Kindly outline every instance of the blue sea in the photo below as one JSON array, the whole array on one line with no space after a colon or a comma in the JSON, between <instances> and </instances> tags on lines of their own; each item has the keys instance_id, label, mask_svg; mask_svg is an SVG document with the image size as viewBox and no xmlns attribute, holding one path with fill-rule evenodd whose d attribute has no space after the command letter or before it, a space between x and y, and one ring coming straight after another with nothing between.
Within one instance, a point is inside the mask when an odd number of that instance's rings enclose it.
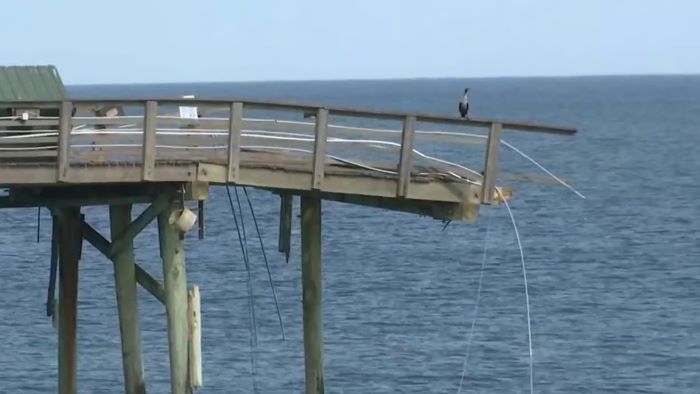
<instances>
[{"instance_id":1,"label":"blue sea","mask_svg":"<svg viewBox=\"0 0 700 394\"><path fill-rule=\"evenodd\" d=\"M371 81L220 83L153 85L69 86L71 97L194 95L289 100L366 108L457 114L457 102L464 87L471 87L471 116L561 124L579 128L575 137L507 131L503 137L584 193L585 201L559 185L503 179L502 184L517 189L512 208L522 239L527 268L532 326L535 393L700 393L700 76L631 76L625 77L516 78ZM506 207L483 207L478 223L452 223L443 231L441 221L414 215L331 202L323 202L324 337L326 393L457 393L468 347L470 352L462 393L529 393L529 359L525 292L520 256ZM213 188L207 207L205 240L189 234L186 242L189 283L201 286L204 393L252 393L276 393L303 392L304 382L300 265L299 219L295 215L290 263L276 252L279 199L268 192L249 189L279 300L286 336L283 342L264 262L250 212L243 208L253 281L257 344L251 345L251 324L245 267L224 188ZM47 211L42 217L37 244L36 209L8 209L0 211L3 306L0 310L0 391L11 393L55 393L57 384L57 335L44 309L49 274L50 222ZM112 265L86 242L81 263L79 305L79 392L110 393L123 391L120 343ZM152 393L170 392L165 309L143 290L138 291L147 388ZM154 224L136 239L137 261L155 276L162 278ZM504 149L501 168L508 174L541 174L536 166ZM478 152L466 146L427 147L463 163L481 160ZM86 219L105 235L109 234L106 207L84 208ZM486 260L478 312L470 347L468 343L485 244Z\"/></svg>"}]
</instances>

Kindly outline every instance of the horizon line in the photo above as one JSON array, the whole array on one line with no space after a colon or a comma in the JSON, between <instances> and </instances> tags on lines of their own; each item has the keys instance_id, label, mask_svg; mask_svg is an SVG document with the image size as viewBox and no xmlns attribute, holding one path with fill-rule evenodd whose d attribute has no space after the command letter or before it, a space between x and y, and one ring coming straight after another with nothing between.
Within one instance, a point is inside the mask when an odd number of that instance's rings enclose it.
<instances>
[{"instance_id":1,"label":"horizon line","mask_svg":"<svg viewBox=\"0 0 700 394\"><path fill-rule=\"evenodd\" d=\"M460 77L451 76L445 77L407 77L349 78L292 79L246 80L191 81L177 82L172 81L168 82L140 82L86 83L70 83L65 86L102 86L109 85L113 86L124 85L167 85L190 84L211 84L234 83L307 83L330 82L360 82L401 81L436 80L477 80L500 79L548 79L614 77L671 77L694 76L700 76L700 73L624 73L616 74L582 74L560 75L544 75L500 76Z\"/></svg>"}]
</instances>

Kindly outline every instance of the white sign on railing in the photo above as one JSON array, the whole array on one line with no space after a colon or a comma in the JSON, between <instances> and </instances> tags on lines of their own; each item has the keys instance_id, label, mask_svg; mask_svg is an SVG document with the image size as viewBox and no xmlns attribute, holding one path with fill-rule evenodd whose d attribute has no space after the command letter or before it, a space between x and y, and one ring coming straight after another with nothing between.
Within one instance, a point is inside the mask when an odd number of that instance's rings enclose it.
<instances>
[{"instance_id":1,"label":"white sign on railing","mask_svg":"<svg viewBox=\"0 0 700 394\"><path fill-rule=\"evenodd\" d=\"M196 119L198 118L198 114L197 107L184 106L180 106L179 108L180 116L181 118L190 119ZM187 95L182 97L182 98L189 99L193 99L196 97L193 95Z\"/></svg>"}]
</instances>

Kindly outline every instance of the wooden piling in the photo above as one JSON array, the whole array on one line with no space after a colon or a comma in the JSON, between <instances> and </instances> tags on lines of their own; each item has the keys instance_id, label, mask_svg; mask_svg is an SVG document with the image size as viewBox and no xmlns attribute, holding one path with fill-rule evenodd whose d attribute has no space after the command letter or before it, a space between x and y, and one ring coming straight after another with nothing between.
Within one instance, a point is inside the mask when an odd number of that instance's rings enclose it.
<instances>
[{"instance_id":1,"label":"wooden piling","mask_svg":"<svg viewBox=\"0 0 700 394\"><path fill-rule=\"evenodd\" d=\"M165 299L168 323L168 335L171 381L171 390L173 394L182 394L191 392L188 382L188 314L187 280L185 268L184 237L168 220L174 211L172 206L163 211L158 217L159 234L164 276Z\"/></svg>"},{"instance_id":2,"label":"wooden piling","mask_svg":"<svg viewBox=\"0 0 700 394\"><path fill-rule=\"evenodd\" d=\"M140 394L145 393L145 381L141 350L141 339L140 335L135 267L135 261L133 249L133 240L128 240L114 257L114 268L121 340L125 393L130 394ZM129 226L131 222L131 204L110 206L111 236L113 240L120 236Z\"/></svg>"},{"instance_id":3,"label":"wooden piling","mask_svg":"<svg viewBox=\"0 0 700 394\"><path fill-rule=\"evenodd\" d=\"M198 286L194 286L188 292L188 313L189 335L189 377L190 387L196 389L201 388L203 384L202 379L202 363L201 340L201 315L200 294Z\"/></svg>"},{"instance_id":4,"label":"wooden piling","mask_svg":"<svg viewBox=\"0 0 700 394\"><path fill-rule=\"evenodd\" d=\"M59 215L59 296L60 312L58 316L58 374L59 386L58 390L60 394L77 394L77 307L79 262L82 245L82 237L80 229L80 224L82 220L79 207L61 208Z\"/></svg>"},{"instance_id":5,"label":"wooden piling","mask_svg":"<svg viewBox=\"0 0 700 394\"><path fill-rule=\"evenodd\" d=\"M323 348L322 292L321 239L321 200L317 197L303 197L301 199L301 209L302 271L303 301L303 318L305 361L306 394L312 394L324 393Z\"/></svg>"}]
</instances>

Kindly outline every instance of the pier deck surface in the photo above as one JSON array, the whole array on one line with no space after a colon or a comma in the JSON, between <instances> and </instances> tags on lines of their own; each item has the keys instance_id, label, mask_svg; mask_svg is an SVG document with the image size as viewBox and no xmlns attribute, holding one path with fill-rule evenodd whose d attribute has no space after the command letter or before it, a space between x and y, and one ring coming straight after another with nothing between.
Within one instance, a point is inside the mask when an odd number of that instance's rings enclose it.
<instances>
[{"instance_id":1,"label":"pier deck surface","mask_svg":"<svg viewBox=\"0 0 700 394\"><path fill-rule=\"evenodd\" d=\"M281 194L315 194L324 198L426 214L442 219L475 220L479 204L499 201L495 185L501 130L531 131L558 134L573 134L576 130L561 127L492 120L469 120L435 115L334 108L292 103L189 99L129 99L125 100L97 100L24 102L20 101L0 103L11 116L0 117L0 185L11 188L106 184L129 184L166 182L245 185L268 189ZM471 168L424 153L415 148L419 141L484 146L481 152L465 151L465 155L482 155L483 168Z\"/></svg>"}]
</instances>

